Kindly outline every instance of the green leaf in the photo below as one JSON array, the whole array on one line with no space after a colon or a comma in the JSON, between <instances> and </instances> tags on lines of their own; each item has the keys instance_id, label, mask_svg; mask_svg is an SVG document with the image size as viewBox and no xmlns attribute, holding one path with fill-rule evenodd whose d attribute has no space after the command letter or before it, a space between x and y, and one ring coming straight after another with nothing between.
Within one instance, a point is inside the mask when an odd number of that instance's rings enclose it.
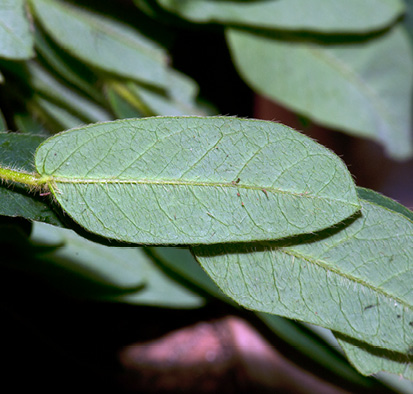
<instances>
[{"instance_id":1,"label":"green leaf","mask_svg":"<svg viewBox=\"0 0 413 394\"><path fill-rule=\"evenodd\" d=\"M413 380L413 351L409 355L394 352L390 352L372 347L361 346L358 342L351 339L345 336L337 334L337 338L340 345L353 365L364 375L370 375L382 371L393 373L408 379ZM367 189L362 188L358 188L358 195L362 198L389 210L402 215L413 222L413 212L393 200Z\"/></svg>"},{"instance_id":2,"label":"green leaf","mask_svg":"<svg viewBox=\"0 0 413 394\"><path fill-rule=\"evenodd\" d=\"M111 108L116 117L120 119L141 117L142 116L141 112L121 96L112 85L106 85L105 88L105 93Z\"/></svg>"},{"instance_id":3,"label":"green leaf","mask_svg":"<svg viewBox=\"0 0 413 394\"><path fill-rule=\"evenodd\" d=\"M53 102L46 98L43 98L38 95L34 95L30 102L30 107L34 108L38 111L40 111L43 117L43 121L48 124L48 128L52 131L60 131L80 126L86 123L81 119L61 106Z\"/></svg>"},{"instance_id":4,"label":"green leaf","mask_svg":"<svg viewBox=\"0 0 413 394\"><path fill-rule=\"evenodd\" d=\"M413 221L413 212L404 206L393 200L379 193L367 188L357 187L357 193L360 198L367 201L380 206L396 213L398 213L404 216L409 220Z\"/></svg>"},{"instance_id":5,"label":"green leaf","mask_svg":"<svg viewBox=\"0 0 413 394\"><path fill-rule=\"evenodd\" d=\"M20 132L47 136L48 132L45 129L43 124L37 119L33 117L30 113L22 111L15 112L13 119L17 129Z\"/></svg>"},{"instance_id":6,"label":"green leaf","mask_svg":"<svg viewBox=\"0 0 413 394\"><path fill-rule=\"evenodd\" d=\"M4 118L3 114L0 109L0 132L7 131L7 125Z\"/></svg>"},{"instance_id":7,"label":"green leaf","mask_svg":"<svg viewBox=\"0 0 413 394\"><path fill-rule=\"evenodd\" d=\"M180 97L171 97L171 93L167 94L132 82L130 82L126 85L129 90L147 109L152 115L169 115L173 116L192 115L205 115L204 111L199 108L197 108L195 102L186 101L186 97L182 97L185 101L180 101Z\"/></svg>"},{"instance_id":8,"label":"green leaf","mask_svg":"<svg viewBox=\"0 0 413 394\"><path fill-rule=\"evenodd\" d=\"M98 102L101 102L103 97L102 94L98 88L98 83L97 76L92 73L91 69L86 66L81 67L73 58L63 52L55 45L38 29L35 30L35 43L36 49L40 56L40 59L59 76L73 86L77 87L79 90L93 98Z\"/></svg>"},{"instance_id":9,"label":"green leaf","mask_svg":"<svg viewBox=\"0 0 413 394\"><path fill-rule=\"evenodd\" d=\"M403 21L407 32L409 35L411 45L413 45L413 0L405 0L406 8L406 13Z\"/></svg>"},{"instance_id":10,"label":"green leaf","mask_svg":"<svg viewBox=\"0 0 413 394\"><path fill-rule=\"evenodd\" d=\"M112 119L110 114L104 109L94 102L79 94L68 86L61 83L50 73L38 64L34 62L28 62L27 66L30 77L31 85L35 91L60 106L65 108L70 112L84 120L85 123L91 123L101 121L107 121ZM78 122L75 126L79 126Z\"/></svg>"},{"instance_id":11,"label":"green leaf","mask_svg":"<svg viewBox=\"0 0 413 394\"><path fill-rule=\"evenodd\" d=\"M11 59L28 59L34 55L33 46L33 38L30 31L29 23L26 17L25 6L25 0L2 0L0 4L0 56Z\"/></svg>"},{"instance_id":12,"label":"green leaf","mask_svg":"<svg viewBox=\"0 0 413 394\"><path fill-rule=\"evenodd\" d=\"M383 371L395 374L410 380L413 380L413 354L405 354L397 352L388 351L372 346L367 346L349 338L338 334L336 334L338 342L344 351L350 361L361 374L366 375L371 375Z\"/></svg>"},{"instance_id":13,"label":"green leaf","mask_svg":"<svg viewBox=\"0 0 413 394\"><path fill-rule=\"evenodd\" d=\"M362 200L361 215L336 227L312 236L293 238L288 240L264 244L205 246L193 247L194 253L204 268L224 292L246 308L276 314L322 326L364 343L405 354L410 354L413 344L413 243L413 222L406 217L374 203Z\"/></svg>"},{"instance_id":14,"label":"green leaf","mask_svg":"<svg viewBox=\"0 0 413 394\"><path fill-rule=\"evenodd\" d=\"M36 15L45 29L56 42L73 55L85 62L104 71L158 86L166 86L166 73L165 73L167 58L164 50L155 43L135 30L123 24L97 14L93 14L84 10L62 2L53 0L30 0Z\"/></svg>"},{"instance_id":15,"label":"green leaf","mask_svg":"<svg viewBox=\"0 0 413 394\"><path fill-rule=\"evenodd\" d=\"M361 2L357 0L349 0L345 1L337 0L314 0L310 2L306 0L277 0L243 1L188 0L156 0L160 5L169 11L177 14L182 17L198 23L220 23L228 25L236 25L254 27L262 29L282 29L302 31L314 31L328 33L362 33L385 28L401 15L404 10L404 3L399 0L365 0Z\"/></svg>"},{"instance_id":16,"label":"green leaf","mask_svg":"<svg viewBox=\"0 0 413 394\"><path fill-rule=\"evenodd\" d=\"M403 29L398 27L374 39L360 42L321 43L283 40L246 31L228 29L227 37L234 61L241 75L255 90L299 113L321 124L360 136L376 140L383 144L392 157L401 159L411 156L413 152L411 128L411 104L413 80L413 63L410 44Z\"/></svg>"},{"instance_id":17,"label":"green leaf","mask_svg":"<svg viewBox=\"0 0 413 394\"><path fill-rule=\"evenodd\" d=\"M36 245L41 246L33 251L37 258L46 264L38 264L31 269L41 275L43 279L47 279L60 290L78 297L99 298L111 295L120 295L124 293L140 291L145 284L147 277L147 265L141 261L145 258L132 249L126 248L105 246L89 241L70 230L55 227L42 223L34 223L30 239Z\"/></svg>"},{"instance_id":18,"label":"green leaf","mask_svg":"<svg viewBox=\"0 0 413 394\"><path fill-rule=\"evenodd\" d=\"M56 215L46 203L44 199L29 193L24 188L23 190L16 185L11 188L3 184L0 187L0 215L15 217L19 216L27 219L49 223L56 225L60 225L60 221ZM34 170L33 161L34 153L39 144L44 141L45 137L28 134L6 133L0 133L0 167L6 167L13 166L13 168L18 168L23 171L30 172Z\"/></svg>"},{"instance_id":19,"label":"green leaf","mask_svg":"<svg viewBox=\"0 0 413 394\"><path fill-rule=\"evenodd\" d=\"M303 135L283 125L271 122L223 117L159 117L118 121L86 126L50 138L38 148L35 160L38 174L50 178L49 187L64 210L78 223L93 233L124 241L149 244L182 244L228 242L273 239L315 231L332 225L355 213L360 208L351 176L340 159L331 152Z\"/></svg>"},{"instance_id":20,"label":"green leaf","mask_svg":"<svg viewBox=\"0 0 413 394\"><path fill-rule=\"evenodd\" d=\"M202 291L227 303L234 304L233 301L224 294L200 266L193 256L189 249L185 248L163 247L150 247L152 248L147 248L149 253L159 264L172 272L176 275Z\"/></svg>"}]
</instances>

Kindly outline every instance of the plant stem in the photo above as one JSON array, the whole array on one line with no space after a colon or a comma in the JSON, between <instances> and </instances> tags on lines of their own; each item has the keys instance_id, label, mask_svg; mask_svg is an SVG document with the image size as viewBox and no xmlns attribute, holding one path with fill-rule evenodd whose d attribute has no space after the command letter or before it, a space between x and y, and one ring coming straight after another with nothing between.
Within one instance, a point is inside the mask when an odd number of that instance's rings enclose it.
<instances>
[{"instance_id":1,"label":"plant stem","mask_svg":"<svg viewBox=\"0 0 413 394\"><path fill-rule=\"evenodd\" d=\"M51 180L51 177L43 176L42 178L40 175L32 173L21 172L14 170L0 167L0 180L17 182L33 187L40 187L47 183L47 182Z\"/></svg>"}]
</instances>

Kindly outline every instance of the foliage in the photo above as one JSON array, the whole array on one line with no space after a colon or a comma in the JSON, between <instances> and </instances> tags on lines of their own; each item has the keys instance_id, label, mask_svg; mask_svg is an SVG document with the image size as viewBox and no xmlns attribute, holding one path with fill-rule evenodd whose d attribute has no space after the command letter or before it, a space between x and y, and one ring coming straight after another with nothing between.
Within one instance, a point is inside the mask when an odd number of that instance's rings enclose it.
<instances>
[{"instance_id":1,"label":"foliage","mask_svg":"<svg viewBox=\"0 0 413 394\"><path fill-rule=\"evenodd\" d=\"M411 21L403 15L411 3L399 0L339 1L268 0L230 1L196 0L138 0L123 7L97 2L64 2L57 0L0 1L1 128L0 139L0 215L25 218L33 222L31 235L10 242L28 244L28 267L74 297L171 308L199 308L212 298L253 310L274 332L293 344L311 341L303 325L309 323L332 330L352 365L365 376L385 370L413 381L413 212L372 190L357 188L341 158L297 131L278 123L218 116L220 104L198 97L199 87L192 78L174 68L168 50L172 38L193 31L225 37L235 68L253 90L275 100L308 119L337 130L378 141L393 159L412 158L411 105L413 74ZM316 350L311 357L332 372L366 385L352 369L343 365L336 351ZM191 48L186 48L184 62L191 62ZM205 59L205 70L219 59ZM7 238L7 229L0 226L2 237ZM207 80L219 78L209 72ZM70 279L62 281L61 271Z\"/></svg>"}]
</instances>

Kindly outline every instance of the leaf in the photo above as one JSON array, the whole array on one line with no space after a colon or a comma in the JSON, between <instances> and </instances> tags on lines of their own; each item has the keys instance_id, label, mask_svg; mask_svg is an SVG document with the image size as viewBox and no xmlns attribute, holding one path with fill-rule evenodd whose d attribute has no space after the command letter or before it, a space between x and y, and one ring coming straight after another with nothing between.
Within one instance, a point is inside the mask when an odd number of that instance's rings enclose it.
<instances>
[{"instance_id":1,"label":"leaf","mask_svg":"<svg viewBox=\"0 0 413 394\"><path fill-rule=\"evenodd\" d=\"M55 45L38 29L35 30L35 41L36 49L44 62L57 74L71 85L76 87L86 94L93 98L98 102L102 102L102 95L97 86L98 84L97 76L92 73L91 69L86 66L81 67L75 62L73 58L63 52Z\"/></svg>"},{"instance_id":2,"label":"leaf","mask_svg":"<svg viewBox=\"0 0 413 394\"><path fill-rule=\"evenodd\" d=\"M38 95L34 95L30 101L30 107L36 109L36 112L40 111L43 117L43 121L48 124L48 128L53 132L57 132L63 130L81 126L85 123L84 121L66 109L55 103L46 98L43 98Z\"/></svg>"},{"instance_id":3,"label":"leaf","mask_svg":"<svg viewBox=\"0 0 413 394\"><path fill-rule=\"evenodd\" d=\"M243 1L185 0L156 0L160 5L169 11L177 14L182 17L198 23L220 23L228 25L236 25L254 27L262 29L284 29L302 31L314 31L328 33L363 33L384 28L396 20L404 12L404 5L402 1L396 0L366 0L362 2L355 0L348 0L344 2L340 0L314 0L310 2L306 0L277 0Z\"/></svg>"},{"instance_id":4,"label":"leaf","mask_svg":"<svg viewBox=\"0 0 413 394\"><path fill-rule=\"evenodd\" d=\"M235 64L243 78L257 91L301 114L321 124L363 137L370 138L382 143L392 157L400 159L410 157L413 152L411 128L411 104L413 80L413 63L410 44L403 29L398 27L376 38L365 41L349 43L322 43L282 40L276 38L233 29L227 29L227 38Z\"/></svg>"},{"instance_id":5,"label":"leaf","mask_svg":"<svg viewBox=\"0 0 413 394\"><path fill-rule=\"evenodd\" d=\"M63 107L70 112L84 120L87 123L111 120L111 115L104 109L94 102L79 94L67 86L61 83L50 73L38 64L33 62L28 62L27 66L30 78L31 85L35 91L58 105ZM79 125L78 122L75 126Z\"/></svg>"},{"instance_id":6,"label":"leaf","mask_svg":"<svg viewBox=\"0 0 413 394\"><path fill-rule=\"evenodd\" d=\"M104 71L158 86L165 86L166 82L166 73L165 73L167 58L163 49L157 44L130 27L97 14L93 14L69 4L53 0L31 0L31 4L37 17L45 29L56 42L73 55L85 62Z\"/></svg>"},{"instance_id":7,"label":"leaf","mask_svg":"<svg viewBox=\"0 0 413 394\"><path fill-rule=\"evenodd\" d=\"M413 0L405 0L406 8L406 12L403 20L404 24L404 25L409 36L411 45L413 45Z\"/></svg>"},{"instance_id":8,"label":"leaf","mask_svg":"<svg viewBox=\"0 0 413 394\"><path fill-rule=\"evenodd\" d=\"M33 38L30 31L29 23L26 16L24 0L2 0L0 4L0 56L11 59L28 59L34 55L33 46Z\"/></svg>"},{"instance_id":9,"label":"leaf","mask_svg":"<svg viewBox=\"0 0 413 394\"><path fill-rule=\"evenodd\" d=\"M383 350L372 347L361 346L358 342L351 339L345 336L337 334L337 338L340 345L353 365L364 375L370 375L381 371L385 371L399 375L407 379L413 380L413 353L407 355ZM372 191L368 189L358 188L358 193L360 197L364 199L389 210L402 215L413 222L413 212L393 200Z\"/></svg>"},{"instance_id":10,"label":"leaf","mask_svg":"<svg viewBox=\"0 0 413 394\"><path fill-rule=\"evenodd\" d=\"M44 177L51 177L49 187L64 210L78 223L93 233L123 241L148 244L176 244L230 242L278 238L315 231L332 225L355 213L360 208L351 177L341 160L327 149L286 126L270 122L222 117L160 117L118 121L86 126L50 138L38 148L35 159L37 172Z\"/></svg>"},{"instance_id":11,"label":"leaf","mask_svg":"<svg viewBox=\"0 0 413 394\"><path fill-rule=\"evenodd\" d=\"M198 260L207 272L224 292L246 308L280 315L325 327L364 343L405 354L410 354L413 344L413 238L413 222L406 217L374 203L362 200L361 216L337 227L306 238L300 237L268 244L248 244L237 246L226 245L193 247L193 250Z\"/></svg>"},{"instance_id":12,"label":"leaf","mask_svg":"<svg viewBox=\"0 0 413 394\"><path fill-rule=\"evenodd\" d=\"M44 200L29 193L24 188L23 190L16 185L11 188L4 185L0 185L0 215L15 217L23 217L27 219L49 223L56 225L60 225L60 220ZM9 167L18 168L23 171L29 172L33 171L33 161L34 153L39 144L46 138L43 136L38 136L30 134L4 133L0 133L0 167Z\"/></svg>"},{"instance_id":13,"label":"leaf","mask_svg":"<svg viewBox=\"0 0 413 394\"><path fill-rule=\"evenodd\" d=\"M206 293L227 303L234 305L233 301L224 294L200 266L191 253L188 248L160 247L150 247L148 253L156 260L160 266L164 267L180 278L187 281L192 287L196 287Z\"/></svg>"},{"instance_id":14,"label":"leaf","mask_svg":"<svg viewBox=\"0 0 413 394\"><path fill-rule=\"evenodd\" d=\"M29 113L25 111L20 111L14 113L13 119L17 129L18 130L23 133L28 133L36 135L44 135L45 137L49 135L45 129L43 124Z\"/></svg>"},{"instance_id":15,"label":"leaf","mask_svg":"<svg viewBox=\"0 0 413 394\"><path fill-rule=\"evenodd\" d=\"M165 91L153 88L130 81L124 83L115 81L111 81L107 84L132 105L137 110L141 112L141 116L168 115L176 116L185 115L206 115L208 109L200 107L196 101L196 97L198 93L198 86L194 81L184 74L180 73L173 69L168 69L167 72L168 83Z\"/></svg>"},{"instance_id":16,"label":"leaf","mask_svg":"<svg viewBox=\"0 0 413 394\"><path fill-rule=\"evenodd\" d=\"M57 228L43 223L34 223L30 241L39 246L33 250L40 262L32 269L60 290L78 297L101 298L125 294L142 290L147 278L147 265L142 262L145 256L140 256L133 248L109 247L89 241L70 230Z\"/></svg>"},{"instance_id":17,"label":"leaf","mask_svg":"<svg viewBox=\"0 0 413 394\"><path fill-rule=\"evenodd\" d=\"M173 116L192 115L205 115L205 113L200 109L196 107L195 102L190 103L181 101L180 100L153 89L131 82L127 83L127 87L132 94L139 99L148 110L147 111L154 115L169 115Z\"/></svg>"},{"instance_id":18,"label":"leaf","mask_svg":"<svg viewBox=\"0 0 413 394\"><path fill-rule=\"evenodd\" d=\"M3 113L2 113L0 109L0 132L7 131L7 125L5 121Z\"/></svg>"},{"instance_id":19,"label":"leaf","mask_svg":"<svg viewBox=\"0 0 413 394\"><path fill-rule=\"evenodd\" d=\"M371 375L383 371L392 373L413 381L413 354L405 354L397 352L388 351L372 346L367 346L344 336L337 334L337 338L338 342L344 351L350 361L361 374L366 375Z\"/></svg>"},{"instance_id":20,"label":"leaf","mask_svg":"<svg viewBox=\"0 0 413 394\"><path fill-rule=\"evenodd\" d=\"M176 278L166 272L153 261L148 260L149 271L148 282L144 289L138 293L123 296L119 301L144 305L148 305L160 307L177 308L183 308L188 309L201 307L205 305L205 299L195 291L191 290L193 287L188 288L185 284L182 284L180 278Z\"/></svg>"},{"instance_id":21,"label":"leaf","mask_svg":"<svg viewBox=\"0 0 413 394\"><path fill-rule=\"evenodd\" d=\"M143 116L139 111L119 94L113 86L107 85L105 88L105 93L111 108L116 118L122 119L129 118L135 118Z\"/></svg>"}]
</instances>

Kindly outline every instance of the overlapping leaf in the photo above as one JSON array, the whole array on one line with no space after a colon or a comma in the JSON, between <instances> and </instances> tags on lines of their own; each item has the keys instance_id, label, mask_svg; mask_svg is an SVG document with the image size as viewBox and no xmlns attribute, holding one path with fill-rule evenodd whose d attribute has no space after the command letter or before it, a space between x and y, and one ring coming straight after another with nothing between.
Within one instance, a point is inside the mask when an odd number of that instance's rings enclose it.
<instances>
[{"instance_id":1,"label":"overlapping leaf","mask_svg":"<svg viewBox=\"0 0 413 394\"><path fill-rule=\"evenodd\" d=\"M407 354L403 354L395 352L391 352L373 347L361 346L359 342L355 341L351 338L341 335L337 335L338 342L345 352L352 364L362 373L366 375L370 375L381 371L385 371L405 377L407 379L413 380L413 355L411 352ZM366 200L383 207L390 211L401 214L411 221L413 221L413 212L392 200L366 189L359 189L359 195Z\"/></svg>"},{"instance_id":2,"label":"overlapping leaf","mask_svg":"<svg viewBox=\"0 0 413 394\"><path fill-rule=\"evenodd\" d=\"M0 4L0 56L11 59L26 59L31 57L34 55L33 46L33 38L30 31L29 23L26 17L24 0L2 0Z\"/></svg>"},{"instance_id":3,"label":"overlapping leaf","mask_svg":"<svg viewBox=\"0 0 413 394\"><path fill-rule=\"evenodd\" d=\"M413 151L411 128L411 104L413 81L413 63L410 44L403 29L398 27L391 31L374 39L360 42L334 44L284 40L251 32L232 29L227 30L227 38L235 63L244 79L257 91L322 124L361 136L374 139L382 143L390 154L396 158L405 158L410 156Z\"/></svg>"},{"instance_id":4,"label":"overlapping leaf","mask_svg":"<svg viewBox=\"0 0 413 394\"><path fill-rule=\"evenodd\" d=\"M151 305L161 307L186 308L194 308L203 305L204 301L200 296L190 291L169 277L158 268L145 253L142 248L109 247L89 241L70 230L53 227L42 223L35 223L30 240L40 247L33 250L37 260L36 264L31 264L30 270L40 275L53 286L64 292L76 297L115 301L141 305Z\"/></svg>"},{"instance_id":5,"label":"overlapping leaf","mask_svg":"<svg viewBox=\"0 0 413 394\"><path fill-rule=\"evenodd\" d=\"M389 209L363 199L361 217L308 239L294 239L272 244L251 244L232 246L201 246L193 248L198 260L226 294L247 308L281 315L319 325L336 331L361 342L403 354L410 354L413 346L413 231L413 221Z\"/></svg>"},{"instance_id":6,"label":"overlapping leaf","mask_svg":"<svg viewBox=\"0 0 413 394\"><path fill-rule=\"evenodd\" d=\"M102 70L122 76L158 86L166 86L166 55L159 45L127 26L116 21L86 11L56 0L36 0L30 2L37 17L50 36L66 50L83 61Z\"/></svg>"},{"instance_id":7,"label":"overlapping leaf","mask_svg":"<svg viewBox=\"0 0 413 394\"><path fill-rule=\"evenodd\" d=\"M110 122L87 126L52 137L40 146L36 154L36 168L41 176L50 177L49 186L65 211L77 222L89 230L106 237L132 242L151 244L184 244L246 241L278 238L315 231L332 225L355 213L360 208L352 179L341 160L325 148L299 133L283 125L270 122L222 117L157 117Z\"/></svg>"},{"instance_id":8,"label":"overlapping leaf","mask_svg":"<svg viewBox=\"0 0 413 394\"><path fill-rule=\"evenodd\" d=\"M285 29L301 31L306 30L331 33L332 32L361 33L383 28L387 26L403 13L404 7L403 2L399 0L370 0L361 2L356 0L348 0L344 2L340 0L277 0L243 1L187 0L156 0L160 5L166 9L192 21L199 23L212 22L230 25L238 25L254 27L265 29Z\"/></svg>"},{"instance_id":9,"label":"overlapping leaf","mask_svg":"<svg viewBox=\"0 0 413 394\"><path fill-rule=\"evenodd\" d=\"M106 121L112 119L108 111L75 91L67 86L59 82L52 74L47 72L44 68L33 62L29 62L27 66L33 88L43 96L64 107L74 114L85 120L86 123L91 123L101 121Z\"/></svg>"},{"instance_id":10,"label":"overlapping leaf","mask_svg":"<svg viewBox=\"0 0 413 394\"><path fill-rule=\"evenodd\" d=\"M413 354L405 354L398 352L393 352L380 349L370 346L362 346L359 342L345 336L337 335L338 342L344 351L350 362L356 367L358 371L364 375L371 375L383 371L395 374L410 380L413 380Z\"/></svg>"}]
</instances>

